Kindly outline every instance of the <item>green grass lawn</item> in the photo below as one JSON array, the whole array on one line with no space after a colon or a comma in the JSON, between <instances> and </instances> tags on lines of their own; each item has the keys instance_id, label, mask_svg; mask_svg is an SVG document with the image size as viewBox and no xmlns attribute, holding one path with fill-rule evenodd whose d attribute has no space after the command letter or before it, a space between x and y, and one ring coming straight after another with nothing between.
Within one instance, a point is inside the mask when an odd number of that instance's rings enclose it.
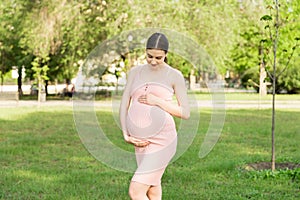
<instances>
[{"instance_id":1,"label":"green grass lawn","mask_svg":"<svg viewBox=\"0 0 300 200\"><path fill-rule=\"evenodd\" d=\"M272 99L272 94L268 94L264 96L261 96L257 93L226 93L223 95L217 95L219 93L203 93L195 92L190 91L189 93L194 95L195 99L202 100L210 100L212 99L212 95L216 95L216 99L217 98L223 98L230 101L232 100L237 101L243 101L247 100L256 101L262 100L260 101L271 101ZM281 94L276 94L275 99L280 101L291 100L300 100L300 95L298 94L291 95Z\"/></svg>"},{"instance_id":2,"label":"green grass lawn","mask_svg":"<svg viewBox=\"0 0 300 200\"><path fill-rule=\"evenodd\" d=\"M260 101L270 101L272 100L272 96L273 95L269 94L265 96L261 96L257 93L227 93L223 95L219 95L215 98L224 98L225 100L232 101L230 100L239 101L243 101L247 100L256 101L262 100ZM195 99L200 100L211 100L213 94L218 94L216 93L209 93L193 91L189 91L189 92L192 96L193 94ZM281 94L277 94L276 96L276 100L282 101L287 100L300 100L300 96L299 94L289 95ZM47 97L47 101L56 100L69 100L69 97L63 97L58 95L54 95L52 94L48 96ZM33 95L33 96L29 95L25 95L21 97L20 96L20 100L37 100L38 97ZM102 100L104 99L104 95L102 91L100 91L95 95L95 99L98 100ZM114 98L120 98L115 96L114 96ZM109 97L105 99L109 100ZM114 93L111 95L115 95Z\"/></svg>"},{"instance_id":3,"label":"green grass lawn","mask_svg":"<svg viewBox=\"0 0 300 200\"><path fill-rule=\"evenodd\" d=\"M43 107L39 108L17 107L15 108L0 108L0 199L10 200L15 199L51 199L118 200L128 199L127 192L132 173L118 171L110 168L91 156L81 142L74 124L72 107ZM210 199L214 200L265 199L279 200L300 199L300 170L274 171L245 171L244 166L249 163L271 160L271 110L246 109L242 110L227 110L225 123L221 137L213 150L209 155L202 159L197 157L211 118L211 111L203 109L200 113L200 122L198 132L192 144L182 156L168 167L162 181L163 191L163 199L170 200ZM276 142L277 162L300 162L300 122L300 110L277 110ZM131 149L123 140L120 130L108 111L97 108L96 112L101 127L113 143L123 148Z\"/></svg>"}]
</instances>

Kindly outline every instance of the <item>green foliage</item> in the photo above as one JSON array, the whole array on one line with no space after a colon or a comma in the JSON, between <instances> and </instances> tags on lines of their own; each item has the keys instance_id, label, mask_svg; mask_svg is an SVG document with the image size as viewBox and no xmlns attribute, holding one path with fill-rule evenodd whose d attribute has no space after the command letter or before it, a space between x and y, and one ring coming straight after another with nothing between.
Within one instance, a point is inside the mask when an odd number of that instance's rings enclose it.
<instances>
[{"instance_id":1,"label":"green foliage","mask_svg":"<svg viewBox=\"0 0 300 200\"><path fill-rule=\"evenodd\" d=\"M264 5L259 5L250 17L247 12L242 13L246 17L247 21L241 20L241 28L239 42L235 45L231 51L230 59L228 60L229 70L237 74L241 81L243 86L247 86L249 84L258 85L259 79L259 65L262 61L266 66L269 75L273 73L272 67L273 65L273 49L273 42L275 37L274 26L279 26L279 38L277 48L277 74L280 75L277 84L278 89L277 92L285 90L289 93L297 93L299 90L299 86L298 81L300 77L296 71L299 64L299 52L297 40L300 34L299 13L299 2L295 1L286 1L280 2L280 24L275 24L274 7L271 1L266 1ZM271 80L270 75L265 81L270 82Z\"/></svg>"},{"instance_id":2,"label":"green foliage","mask_svg":"<svg viewBox=\"0 0 300 200\"><path fill-rule=\"evenodd\" d=\"M260 20L267 21L272 21L273 20L272 16L268 15L264 15L264 16L260 18ZM269 25L268 25L264 28L267 28L268 27L269 29Z\"/></svg>"},{"instance_id":3,"label":"green foliage","mask_svg":"<svg viewBox=\"0 0 300 200\"><path fill-rule=\"evenodd\" d=\"M274 171L270 170L251 171L247 172L246 175L246 176L255 180L264 179L290 179L290 181L298 183L300 182L300 168L295 168L297 169L282 169Z\"/></svg>"},{"instance_id":4,"label":"green foliage","mask_svg":"<svg viewBox=\"0 0 300 200\"><path fill-rule=\"evenodd\" d=\"M287 70L280 76L278 77L277 86L277 90L282 91L286 90L288 92L286 93L295 94L299 94L300 92L300 80L299 61L298 61L299 59L295 57L296 58L292 59L291 66L289 66Z\"/></svg>"},{"instance_id":5,"label":"green foliage","mask_svg":"<svg viewBox=\"0 0 300 200\"><path fill-rule=\"evenodd\" d=\"M260 32L259 27L255 27L254 25L245 30L245 32L241 33L240 34L240 40L237 44L234 50L231 51L232 67L228 69L238 75L237 78L241 80L244 87L248 86L250 78L252 82L258 83L259 81L259 61L260 63L259 56L259 42ZM250 85L252 85L251 82Z\"/></svg>"},{"instance_id":6,"label":"green foliage","mask_svg":"<svg viewBox=\"0 0 300 200\"><path fill-rule=\"evenodd\" d=\"M25 3L22 2L22 0L11 1L7 0L3 0L0 4L0 71L4 74L11 70L11 66L20 66L25 65L29 62L26 62L26 56L23 54L22 49L19 44L21 37L20 28L22 25L24 15L23 11Z\"/></svg>"},{"instance_id":7,"label":"green foliage","mask_svg":"<svg viewBox=\"0 0 300 200\"><path fill-rule=\"evenodd\" d=\"M274 10L273 6L268 6L269 11L271 15L266 15L261 18L267 24L265 27L265 34L264 38L263 47L265 50L264 57L269 75L272 74L271 79L276 74L277 78L276 82L277 92L285 90L289 93L297 93L300 91L300 87L299 83L300 77L297 69L300 62L297 58L299 56L298 41L297 39L300 34L299 27L300 29L300 24L298 23L299 17L296 13L299 13L299 5L295 4L295 2L281 2L279 10L279 23L276 22L273 16L274 14ZM279 31L278 40L276 47L275 47L274 43L276 36L275 29L277 25ZM276 48L276 71L274 75L274 60L273 50Z\"/></svg>"},{"instance_id":8,"label":"green foliage","mask_svg":"<svg viewBox=\"0 0 300 200\"><path fill-rule=\"evenodd\" d=\"M222 75L228 70L236 74L236 80L241 79L244 86L249 85L249 79L257 83L258 78L257 65L260 60L258 53L259 45L264 44L265 51L270 51L268 38L269 34L262 36L264 31L268 31L273 25L263 23L270 23L275 18L267 11L267 2L255 4L251 1L238 1L234 0L224 1L215 0L209 1L182 1L178 0L140 1L125 0L117 1L105 1L101 0L89 1L81 0L77 1L57 0L26 1L22 0L3 0L0 4L0 59L0 69L3 75L10 70L12 66L25 66L28 77L33 78L33 72L31 63L36 57L43 58L49 57L47 75L50 81L58 80L71 79L75 76L80 66L91 51L99 44L107 39L127 30L149 27L156 27L170 29L184 34L191 38L208 52ZM281 30L280 49L282 60L280 64L283 67L294 46L294 39L299 39L299 1L282 1L281 6ZM170 64L181 70L186 78L191 68L184 59L178 58L174 59L170 57ZM293 76L293 81L283 79L277 82L283 88L294 88L298 91L297 77ZM283 77L287 77L287 74L292 74L293 68L299 65L299 61L294 60L289 69L284 71ZM128 57L126 54L125 63L132 64ZM299 56L298 48L296 48L294 57ZM200 69L206 66L195 66ZM154 10L153 5L159 5ZM266 61L271 60L267 56ZM126 69L130 68L126 64Z\"/></svg>"},{"instance_id":9,"label":"green foliage","mask_svg":"<svg viewBox=\"0 0 300 200\"><path fill-rule=\"evenodd\" d=\"M47 72L49 69L48 65L44 64L49 60L49 57L44 59L45 60L42 60L38 57L36 57L31 64L32 64L32 70L35 72L34 77L39 79L40 81L40 79L45 80L49 80L48 75L47 77Z\"/></svg>"},{"instance_id":10,"label":"green foliage","mask_svg":"<svg viewBox=\"0 0 300 200\"><path fill-rule=\"evenodd\" d=\"M191 72L191 70L195 67L190 64L192 63L190 63L184 59L180 57L179 56L172 53L168 53L168 63L175 68L176 68L182 72L182 73L185 78L188 78Z\"/></svg>"}]
</instances>

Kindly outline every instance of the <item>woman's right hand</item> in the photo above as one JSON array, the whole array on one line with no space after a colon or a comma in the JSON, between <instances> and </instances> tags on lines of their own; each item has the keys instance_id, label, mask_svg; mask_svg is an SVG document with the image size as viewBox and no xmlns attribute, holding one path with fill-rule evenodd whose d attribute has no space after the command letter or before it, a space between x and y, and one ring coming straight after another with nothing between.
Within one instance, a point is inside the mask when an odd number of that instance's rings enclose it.
<instances>
[{"instance_id":1,"label":"woman's right hand","mask_svg":"<svg viewBox=\"0 0 300 200\"><path fill-rule=\"evenodd\" d=\"M126 134L124 134L124 139L127 143L132 144L137 147L147 147L145 146L149 145L150 142L146 140L142 140Z\"/></svg>"}]
</instances>

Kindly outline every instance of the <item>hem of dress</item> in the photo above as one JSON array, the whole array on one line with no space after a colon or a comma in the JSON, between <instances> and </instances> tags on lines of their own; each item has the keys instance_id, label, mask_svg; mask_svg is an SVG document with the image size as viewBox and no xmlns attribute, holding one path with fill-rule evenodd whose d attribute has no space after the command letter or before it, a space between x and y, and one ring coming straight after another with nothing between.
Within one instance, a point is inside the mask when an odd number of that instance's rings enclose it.
<instances>
[{"instance_id":1,"label":"hem of dress","mask_svg":"<svg viewBox=\"0 0 300 200\"><path fill-rule=\"evenodd\" d=\"M161 181L158 182L160 183L155 184L151 184L138 180L131 179L131 182L135 182L149 186L157 186L161 185Z\"/></svg>"}]
</instances>

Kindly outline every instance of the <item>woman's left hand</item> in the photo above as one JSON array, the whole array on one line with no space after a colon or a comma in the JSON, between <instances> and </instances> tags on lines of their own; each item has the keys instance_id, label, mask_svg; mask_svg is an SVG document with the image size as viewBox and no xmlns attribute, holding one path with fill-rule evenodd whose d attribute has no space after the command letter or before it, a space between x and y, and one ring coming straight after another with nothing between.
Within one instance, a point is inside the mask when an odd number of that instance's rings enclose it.
<instances>
[{"instance_id":1,"label":"woman's left hand","mask_svg":"<svg viewBox=\"0 0 300 200\"><path fill-rule=\"evenodd\" d=\"M157 103L159 99L160 98L150 93L147 94L143 95L141 95L138 99L138 100L141 104L142 103L154 106L158 104Z\"/></svg>"}]
</instances>

